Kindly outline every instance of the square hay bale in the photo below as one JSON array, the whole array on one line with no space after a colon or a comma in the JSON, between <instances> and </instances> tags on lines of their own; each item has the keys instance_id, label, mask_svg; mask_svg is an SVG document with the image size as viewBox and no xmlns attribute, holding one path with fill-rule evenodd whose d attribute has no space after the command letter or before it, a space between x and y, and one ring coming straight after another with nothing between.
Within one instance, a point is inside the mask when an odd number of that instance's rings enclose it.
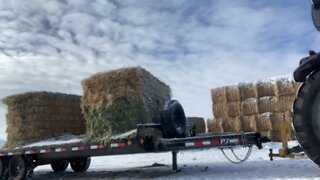
<instances>
[{"instance_id":1,"label":"square hay bale","mask_svg":"<svg viewBox=\"0 0 320 180\"><path fill-rule=\"evenodd\" d=\"M288 95L292 95L296 93L296 91L293 85L293 80L292 80L288 78L280 78L276 80L278 88L278 95L281 96Z\"/></svg>"},{"instance_id":2,"label":"square hay bale","mask_svg":"<svg viewBox=\"0 0 320 180\"><path fill-rule=\"evenodd\" d=\"M239 101L241 100L240 95L239 87L237 85L233 85L231 86L227 86L225 90L226 92L226 97L228 102L233 101Z\"/></svg>"},{"instance_id":3,"label":"square hay bale","mask_svg":"<svg viewBox=\"0 0 320 180\"><path fill-rule=\"evenodd\" d=\"M204 118L200 117L187 117L187 124L189 125L193 125L191 126L195 125L196 127L195 132L198 133L205 133L206 131L206 126Z\"/></svg>"},{"instance_id":4,"label":"square hay bale","mask_svg":"<svg viewBox=\"0 0 320 180\"><path fill-rule=\"evenodd\" d=\"M231 102L228 102L227 107L228 116L231 117L241 116L241 108L240 101L235 101Z\"/></svg>"},{"instance_id":5,"label":"square hay bale","mask_svg":"<svg viewBox=\"0 0 320 180\"><path fill-rule=\"evenodd\" d=\"M213 104L212 109L213 107L213 113L215 118L227 117L228 115L227 106L226 102L225 104Z\"/></svg>"},{"instance_id":6,"label":"square hay bale","mask_svg":"<svg viewBox=\"0 0 320 180\"><path fill-rule=\"evenodd\" d=\"M279 111L279 107L278 98L275 96L264 96L266 97L259 98L258 103L259 111L260 113L271 112L277 112Z\"/></svg>"},{"instance_id":7,"label":"square hay bale","mask_svg":"<svg viewBox=\"0 0 320 180\"><path fill-rule=\"evenodd\" d=\"M209 119L207 120L208 132L221 133L225 132L224 131L222 123L222 119L220 118L218 119Z\"/></svg>"},{"instance_id":8,"label":"square hay bale","mask_svg":"<svg viewBox=\"0 0 320 180\"><path fill-rule=\"evenodd\" d=\"M267 130L269 131L259 131L262 137L265 136L263 137L268 137L271 141L272 137L272 130Z\"/></svg>"},{"instance_id":9,"label":"square hay bale","mask_svg":"<svg viewBox=\"0 0 320 180\"><path fill-rule=\"evenodd\" d=\"M212 100L213 104L223 104L227 103L226 92L226 88L224 87L219 87L221 88L216 88L211 90L211 92Z\"/></svg>"},{"instance_id":10,"label":"square hay bale","mask_svg":"<svg viewBox=\"0 0 320 180\"><path fill-rule=\"evenodd\" d=\"M262 117L267 120L269 119L269 122L270 120L272 126L272 130L278 131L281 130L281 123L284 121L289 121L290 119L286 117L286 113L273 113L267 112L269 113L265 113L261 114L261 118Z\"/></svg>"},{"instance_id":11,"label":"square hay bale","mask_svg":"<svg viewBox=\"0 0 320 180\"><path fill-rule=\"evenodd\" d=\"M253 132L257 131L256 119L257 117L256 115L253 115L249 116L242 116L241 119L241 130L245 132Z\"/></svg>"},{"instance_id":12,"label":"square hay bale","mask_svg":"<svg viewBox=\"0 0 320 180\"><path fill-rule=\"evenodd\" d=\"M280 142L282 141L281 132L280 130L275 130L273 131L272 132L272 136L271 140L275 142ZM287 132L286 136L287 140L295 140L295 137L291 134L293 134L293 131L289 131L291 132Z\"/></svg>"},{"instance_id":13,"label":"square hay bale","mask_svg":"<svg viewBox=\"0 0 320 180\"><path fill-rule=\"evenodd\" d=\"M302 84L301 82L293 82L293 85L295 94L296 94Z\"/></svg>"},{"instance_id":14,"label":"square hay bale","mask_svg":"<svg viewBox=\"0 0 320 180\"><path fill-rule=\"evenodd\" d=\"M260 81L257 83L257 87L258 95L259 97L270 96L276 96L278 93L277 85L275 81Z\"/></svg>"},{"instance_id":15,"label":"square hay bale","mask_svg":"<svg viewBox=\"0 0 320 180\"><path fill-rule=\"evenodd\" d=\"M262 113L264 114L259 114L259 117L256 119L257 129L259 132L264 131L268 131L272 130L272 126L271 119L270 120L271 113Z\"/></svg>"},{"instance_id":16,"label":"square hay bale","mask_svg":"<svg viewBox=\"0 0 320 180\"><path fill-rule=\"evenodd\" d=\"M243 83L239 84L239 88L240 92L241 100L244 100L250 98L256 98L258 97L258 93L256 85L254 83L248 82L250 83Z\"/></svg>"},{"instance_id":17,"label":"square hay bale","mask_svg":"<svg viewBox=\"0 0 320 180\"><path fill-rule=\"evenodd\" d=\"M282 112L291 111L293 104L294 101L296 97L295 95L287 95L285 96L279 96L279 111Z\"/></svg>"},{"instance_id":18,"label":"square hay bale","mask_svg":"<svg viewBox=\"0 0 320 180\"><path fill-rule=\"evenodd\" d=\"M250 115L257 114L259 111L258 107L258 103L257 98L248 98L241 102L241 106L242 114L245 115Z\"/></svg>"},{"instance_id":19,"label":"square hay bale","mask_svg":"<svg viewBox=\"0 0 320 180\"><path fill-rule=\"evenodd\" d=\"M147 71L140 67L136 67L132 68L124 68L94 75L89 78L82 81L82 86L84 91L84 95L82 98L81 108L87 123L87 138L83 141L90 141L106 143L109 142L112 135L121 134L136 128L136 124L149 123L159 123L161 118L161 111L166 101L170 99L171 95L170 88Z\"/></svg>"},{"instance_id":20,"label":"square hay bale","mask_svg":"<svg viewBox=\"0 0 320 180\"><path fill-rule=\"evenodd\" d=\"M80 96L57 93L41 92L29 92L27 93L14 95L4 98L3 101L8 107L6 116L7 124L7 143L4 148L11 148L55 136L66 134L85 134L85 121L81 114L80 101Z\"/></svg>"},{"instance_id":21,"label":"square hay bale","mask_svg":"<svg viewBox=\"0 0 320 180\"><path fill-rule=\"evenodd\" d=\"M241 130L241 122L240 117L231 117L227 118L223 118L217 120L219 121L222 121L222 125L223 125L224 132L240 132Z\"/></svg>"}]
</instances>

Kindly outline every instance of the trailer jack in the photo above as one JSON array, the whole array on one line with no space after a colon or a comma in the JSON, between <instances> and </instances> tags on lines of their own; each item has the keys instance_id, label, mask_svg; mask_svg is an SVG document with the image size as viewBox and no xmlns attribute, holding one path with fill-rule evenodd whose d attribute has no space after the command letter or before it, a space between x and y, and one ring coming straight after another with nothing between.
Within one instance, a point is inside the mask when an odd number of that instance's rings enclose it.
<instances>
[{"instance_id":1,"label":"trailer jack","mask_svg":"<svg viewBox=\"0 0 320 180\"><path fill-rule=\"evenodd\" d=\"M178 170L177 156L178 152L179 151L172 151L172 170L178 172L181 170Z\"/></svg>"},{"instance_id":2,"label":"trailer jack","mask_svg":"<svg viewBox=\"0 0 320 180\"><path fill-rule=\"evenodd\" d=\"M289 132L292 131L292 127L290 123L291 122L285 121L285 116L283 116L283 121L281 124L281 134L282 148L278 150L278 153L273 153L273 149L269 149L269 153L270 161L273 161L273 157L288 158L305 157L304 152L303 154L303 149L298 145L290 148L289 146L288 148L288 139L287 137Z\"/></svg>"}]
</instances>

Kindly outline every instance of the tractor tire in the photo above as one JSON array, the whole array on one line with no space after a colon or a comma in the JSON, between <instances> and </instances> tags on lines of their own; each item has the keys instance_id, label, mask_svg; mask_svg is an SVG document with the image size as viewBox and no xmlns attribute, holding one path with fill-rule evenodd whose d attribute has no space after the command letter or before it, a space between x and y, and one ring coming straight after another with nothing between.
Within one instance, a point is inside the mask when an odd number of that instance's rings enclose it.
<instances>
[{"instance_id":1,"label":"tractor tire","mask_svg":"<svg viewBox=\"0 0 320 180\"><path fill-rule=\"evenodd\" d=\"M91 163L91 159L89 156L88 158L84 158L72 160L70 162L71 169L75 172L85 172L89 167Z\"/></svg>"},{"instance_id":2,"label":"tractor tire","mask_svg":"<svg viewBox=\"0 0 320 180\"><path fill-rule=\"evenodd\" d=\"M171 100L166 102L165 106L162 112L161 124L166 138L178 138L185 137L186 133L186 117L183 108L179 102L175 100Z\"/></svg>"},{"instance_id":3,"label":"tractor tire","mask_svg":"<svg viewBox=\"0 0 320 180\"><path fill-rule=\"evenodd\" d=\"M303 83L298 91L297 96L294 102L293 107L293 113L292 124L294 128L295 134L298 141L305 153L312 161L319 165L320 165L320 71L313 71L307 78L305 83Z\"/></svg>"},{"instance_id":4,"label":"tractor tire","mask_svg":"<svg viewBox=\"0 0 320 180\"><path fill-rule=\"evenodd\" d=\"M67 168L69 164L69 162L67 161L57 161L53 162L50 164L53 171L56 172L64 172Z\"/></svg>"}]
</instances>

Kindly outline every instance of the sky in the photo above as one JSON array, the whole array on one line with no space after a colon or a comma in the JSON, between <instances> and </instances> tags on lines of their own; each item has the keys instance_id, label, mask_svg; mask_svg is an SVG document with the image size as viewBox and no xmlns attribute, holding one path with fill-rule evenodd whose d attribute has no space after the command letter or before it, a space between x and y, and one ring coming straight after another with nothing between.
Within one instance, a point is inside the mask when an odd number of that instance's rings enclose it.
<instances>
[{"instance_id":1,"label":"sky","mask_svg":"<svg viewBox=\"0 0 320 180\"><path fill-rule=\"evenodd\" d=\"M310 9L310 0L262 0L258 1L246 0L160 0L156 1L144 0L124 0L120 1L110 0L22 0L0 0L0 99L13 94L31 91L49 91L82 95L81 79L82 80L96 73L123 67L140 66L146 69L171 87L174 99L180 101L184 108L187 116L198 116L208 118L212 118L210 90L216 87L233 84L244 81L253 81L275 76L291 74L297 66L300 59L307 55L308 49L319 50L320 35L313 26ZM5 121L6 106L0 103L0 138L5 138L6 120Z\"/></svg>"}]
</instances>

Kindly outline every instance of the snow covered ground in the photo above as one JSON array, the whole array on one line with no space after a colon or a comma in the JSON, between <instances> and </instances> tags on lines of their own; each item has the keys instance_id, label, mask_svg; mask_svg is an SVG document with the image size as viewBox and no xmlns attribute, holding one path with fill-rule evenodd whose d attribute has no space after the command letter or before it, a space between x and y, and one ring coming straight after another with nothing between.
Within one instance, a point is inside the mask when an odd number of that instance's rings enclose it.
<instances>
[{"instance_id":1,"label":"snow covered ground","mask_svg":"<svg viewBox=\"0 0 320 180\"><path fill-rule=\"evenodd\" d=\"M52 173L50 166L41 166L36 168L33 179L108 179L112 178L129 179L148 179L152 178L157 179L213 179L217 180L222 179L296 179L320 179L320 170L317 165L307 158L293 159L276 159L273 161L269 161L268 153L270 148L280 147L280 143L267 143L262 151L254 148L250 157L247 161L241 164L233 164L226 160L220 150L214 149L195 151L181 151L178 156L179 167L181 171L177 172L171 171L171 153L146 154L128 155L101 157L92 158L92 163L88 171L84 173L73 173L69 167L65 173ZM241 156L245 155L247 149L239 148L235 152ZM296 143L292 141L291 145Z\"/></svg>"}]
</instances>

